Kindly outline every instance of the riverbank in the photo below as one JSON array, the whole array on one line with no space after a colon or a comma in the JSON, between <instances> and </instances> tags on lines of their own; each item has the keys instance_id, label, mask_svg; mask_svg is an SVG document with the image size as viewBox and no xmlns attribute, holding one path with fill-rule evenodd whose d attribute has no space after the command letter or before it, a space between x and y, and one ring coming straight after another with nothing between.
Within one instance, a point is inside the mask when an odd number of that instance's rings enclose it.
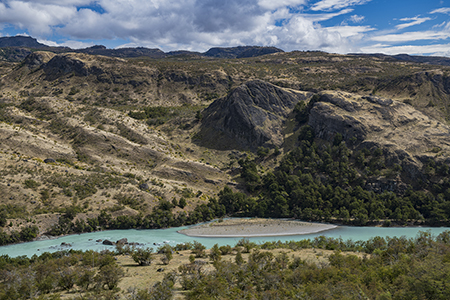
<instances>
[{"instance_id":1,"label":"riverbank","mask_svg":"<svg viewBox=\"0 0 450 300\"><path fill-rule=\"evenodd\" d=\"M339 227L336 225L306 222L296 220L252 218L250 219L232 219L220 220L196 226L178 231L179 233L193 237L255 237L278 236L300 235L307 234L311 234L333 229Z\"/></svg>"}]
</instances>

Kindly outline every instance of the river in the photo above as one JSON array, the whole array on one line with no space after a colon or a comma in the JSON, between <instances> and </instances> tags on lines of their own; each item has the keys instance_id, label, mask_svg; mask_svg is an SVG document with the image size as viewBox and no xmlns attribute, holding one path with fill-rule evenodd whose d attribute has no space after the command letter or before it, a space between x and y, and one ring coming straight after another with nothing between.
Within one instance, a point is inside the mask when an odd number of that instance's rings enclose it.
<instances>
[{"instance_id":1,"label":"river","mask_svg":"<svg viewBox=\"0 0 450 300\"><path fill-rule=\"evenodd\" d=\"M210 248L215 244L222 245L229 245L233 246L242 238L209 238L191 237L178 233L177 231L188 227L176 227L178 228L143 230L132 229L124 230L111 230L65 236L53 239L36 241L5 246L0 247L0 255L7 255L14 257L25 255L29 257L35 254L39 255L45 252L53 252L67 249L100 251L108 249L115 250L115 246L107 246L95 240L107 240L116 241L122 238L127 238L129 242L136 242L144 245L142 247L150 247L155 250L165 242L173 246L180 243L191 242L195 240ZM367 240L373 237L378 236L385 237L404 236L408 238L415 237L419 231L429 231L435 236L446 230L450 230L450 227L362 227L340 226L333 229L314 234L286 236L260 237L249 238L250 241L257 243L262 243L266 241L296 241L304 239L312 238L323 235L327 237L340 238L344 240L350 239L354 241L363 240ZM70 244L72 246L61 246L62 243Z\"/></svg>"}]
</instances>

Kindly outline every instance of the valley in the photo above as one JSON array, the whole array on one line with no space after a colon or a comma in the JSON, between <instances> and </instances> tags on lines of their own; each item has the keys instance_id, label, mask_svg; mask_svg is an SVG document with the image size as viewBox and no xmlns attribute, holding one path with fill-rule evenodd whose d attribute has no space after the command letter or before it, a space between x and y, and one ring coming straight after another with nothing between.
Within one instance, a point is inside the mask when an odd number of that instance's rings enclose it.
<instances>
[{"instance_id":1,"label":"valley","mask_svg":"<svg viewBox=\"0 0 450 300\"><path fill-rule=\"evenodd\" d=\"M2 243L26 240L44 234L56 235L108 228L161 228L194 223L225 215L305 218L309 220L360 224L357 214L364 217L361 224L404 223L446 224L450 212L448 208L449 102L449 67L401 60L386 56L339 55L320 52L278 52L250 57L213 57L183 52L163 57L118 57L36 48L20 62L6 61L1 62L0 135ZM312 146L316 151L304 158L305 165L291 166L288 174L296 175L305 187L312 182L300 176L308 174L315 183L310 189L333 189L330 195L312 196L311 202L298 200L301 193L294 195L295 186L276 188L282 197L279 208L267 213L264 207L276 207L277 203L267 204L276 198L266 182L273 174L282 181L281 171L296 150ZM364 190L363 202L348 201L343 211L339 201L330 205L338 187L353 197L361 198L356 190L357 185ZM329 154L339 165L331 166L323 157ZM395 197L407 198L399 204ZM236 201L241 204L229 205L227 201Z\"/></svg>"}]
</instances>

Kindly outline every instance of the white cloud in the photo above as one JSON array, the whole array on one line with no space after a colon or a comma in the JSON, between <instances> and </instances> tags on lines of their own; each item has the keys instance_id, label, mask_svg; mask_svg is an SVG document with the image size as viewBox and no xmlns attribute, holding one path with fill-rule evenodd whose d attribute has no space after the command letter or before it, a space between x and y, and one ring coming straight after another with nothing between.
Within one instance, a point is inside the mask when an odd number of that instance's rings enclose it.
<instances>
[{"instance_id":1,"label":"white cloud","mask_svg":"<svg viewBox=\"0 0 450 300\"><path fill-rule=\"evenodd\" d=\"M272 10L288 6L295 7L306 4L307 0L280 0L276 1L270 0L258 0L258 5L266 9L268 9Z\"/></svg>"},{"instance_id":2,"label":"white cloud","mask_svg":"<svg viewBox=\"0 0 450 300\"><path fill-rule=\"evenodd\" d=\"M37 39L39 43L41 43L48 46L55 47L68 47L74 49L80 49L90 47L94 45L95 44L90 42L88 43L87 43L79 41L66 41L62 43L57 43L53 41L42 39Z\"/></svg>"},{"instance_id":3,"label":"white cloud","mask_svg":"<svg viewBox=\"0 0 450 300\"><path fill-rule=\"evenodd\" d=\"M408 32L400 34L390 34L372 37L371 40L379 42L407 42L423 40L433 40L446 39L450 37L450 32L446 30L441 31L426 31Z\"/></svg>"},{"instance_id":4,"label":"white cloud","mask_svg":"<svg viewBox=\"0 0 450 300\"><path fill-rule=\"evenodd\" d=\"M431 18L426 17L422 18L418 17L413 17L415 18L404 18L400 19L400 21L408 22L403 24L396 25L395 27L399 30L416 25L422 24L423 23L429 20L431 20ZM407 21L412 21L410 22Z\"/></svg>"},{"instance_id":5,"label":"white cloud","mask_svg":"<svg viewBox=\"0 0 450 300\"><path fill-rule=\"evenodd\" d=\"M335 13L331 13L313 14L301 14L302 17L310 20L316 22L325 21L333 18L337 16L349 13L353 11L353 9L345 9Z\"/></svg>"},{"instance_id":6,"label":"white cloud","mask_svg":"<svg viewBox=\"0 0 450 300\"><path fill-rule=\"evenodd\" d=\"M349 20L350 21L354 23L362 23L365 19L365 17L363 16L356 15L352 15Z\"/></svg>"},{"instance_id":7,"label":"white cloud","mask_svg":"<svg viewBox=\"0 0 450 300\"><path fill-rule=\"evenodd\" d=\"M326 29L330 32L337 32L339 33L341 37L345 38L356 37L363 38L363 34L368 33L366 32L374 31L375 29L369 26L337 26L333 27L330 27Z\"/></svg>"},{"instance_id":8,"label":"white cloud","mask_svg":"<svg viewBox=\"0 0 450 300\"><path fill-rule=\"evenodd\" d=\"M351 6L366 4L372 0L321 0L313 5L310 10L317 11L325 11L336 10Z\"/></svg>"},{"instance_id":9,"label":"white cloud","mask_svg":"<svg viewBox=\"0 0 450 300\"><path fill-rule=\"evenodd\" d=\"M432 28L434 29L444 27L446 24L445 20L444 22L443 22L439 24L434 25Z\"/></svg>"},{"instance_id":10,"label":"white cloud","mask_svg":"<svg viewBox=\"0 0 450 300\"><path fill-rule=\"evenodd\" d=\"M38 4L42 4L46 5L50 4L52 5L67 6L71 6L75 5L79 6L84 5L88 5L96 1L88 0L19 0L15 2L19 2ZM7 2L8 3L13 2L15 1L1 1L3 2Z\"/></svg>"},{"instance_id":11,"label":"white cloud","mask_svg":"<svg viewBox=\"0 0 450 300\"><path fill-rule=\"evenodd\" d=\"M384 44L377 44L369 46L363 47L360 50L364 53L382 53L392 55L406 53L413 55L422 55L445 56L450 56L450 44L445 44L423 45L412 45L392 46Z\"/></svg>"},{"instance_id":12,"label":"white cloud","mask_svg":"<svg viewBox=\"0 0 450 300\"><path fill-rule=\"evenodd\" d=\"M6 1L6 3L0 3L0 22L12 24L21 29L26 29L33 36L38 36L52 33L52 27L60 24L64 24L65 21L75 16L76 12L76 7L68 7L50 4L22 1Z\"/></svg>"},{"instance_id":13,"label":"white cloud","mask_svg":"<svg viewBox=\"0 0 450 300\"><path fill-rule=\"evenodd\" d=\"M321 7L326 10L344 8L332 13L311 14L295 13L290 7L300 11L308 0L230 0L226 1L206 0L101 0L94 1L85 0L0 0L0 26L7 24L26 31L32 36L51 45L51 37L56 34L68 41L57 44L77 48L91 46L91 43L76 42L76 40L124 40L128 46L144 46L154 48L160 48L165 51L182 49L204 51L214 46L259 45L274 46L287 50L320 50L343 53L354 50L355 40L360 40L366 32L374 30L370 27L358 26L343 26L324 28L318 23L353 11L349 6L368 2L368 0L357 0L335 1L326 0L316 3L315 7ZM356 15L349 18L356 23L364 18ZM102 13L87 7L94 4ZM274 26L282 20L282 26Z\"/></svg>"},{"instance_id":14,"label":"white cloud","mask_svg":"<svg viewBox=\"0 0 450 300\"><path fill-rule=\"evenodd\" d=\"M430 12L430 14L441 13L446 14L450 14L450 8L448 7L444 7L442 8L436 9Z\"/></svg>"}]
</instances>

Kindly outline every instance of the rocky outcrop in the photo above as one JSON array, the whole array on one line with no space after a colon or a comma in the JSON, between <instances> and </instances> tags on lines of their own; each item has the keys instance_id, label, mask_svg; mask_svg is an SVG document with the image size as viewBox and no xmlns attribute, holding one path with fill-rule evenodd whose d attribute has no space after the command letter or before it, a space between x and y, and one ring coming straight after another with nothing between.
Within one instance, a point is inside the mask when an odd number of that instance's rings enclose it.
<instances>
[{"instance_id":1,"label":"rocky outcrop","mask_svg":"<svg viewBox=\"0 0 450 300\"><path fill-rule=\"evenodd\" d=\"M103 70L94 64L90 64L86 61L84 61L81 54L76 54L71 53L67 54L56 55L47 63L43 65L43 69L45 74L45 79L51 81L68 74L72 74L76 76L82 76L95 75L97 76L103 73Z\"/></svg>"},{"instance_id":2,"label":"rocky outcrop","mask_svg":"<svg viewBox=\"0 0 450 300\"><path fill-rule=\"evenodd\" d=\"M375 149L382 148L386 165L391 166L397 164L401 167L403 176L410 179L422 179L424 175L421 170L424 164L431 158L437 161L443 160L446 156L450 155L450 127L422 113L411 106L400 102L385 98L371 95L362 97L348 93L327 91L321 93L311 108L308 123L314 130L317 137L331 142L336 134L341 134L345 140L359 148ZM396 181L371 182L371 190L383 190L402 191L406 187L398 185Z\"/></svg>"},{"instance_id":3,"label":"rocky outcrop","mask_svg":"<svg viewBox=\"0 0 450 300\"><path fill-rule=\"evenodd\" d=\"M33 69L37 68L50 61L55 55L55 54L50 52L38 51L39 52L34 52L29 55L25 58L23 62L29 69Z\"/></svg>"},{"instance_id":4,"label":"rocky outcrop","mask_svg":"<svg viewBox=\"0 0 450 300\"><path fill-rule=\"evenodd\" d=\"M210 144L211 147L217 146L220 148L227 147L255 148L259 146L265 146L270 147L281 146L283 142L283 123L288 115L291 113L296 103L306 100L310 93L302 92L282 88L260 80L248 82L236 88L226 97L214 101L203 113L202 130L200 135L208 140L216 142L216 144ZM219 145L219 136L222 141L222 145Z\"/></svg>"}]
</instances>

